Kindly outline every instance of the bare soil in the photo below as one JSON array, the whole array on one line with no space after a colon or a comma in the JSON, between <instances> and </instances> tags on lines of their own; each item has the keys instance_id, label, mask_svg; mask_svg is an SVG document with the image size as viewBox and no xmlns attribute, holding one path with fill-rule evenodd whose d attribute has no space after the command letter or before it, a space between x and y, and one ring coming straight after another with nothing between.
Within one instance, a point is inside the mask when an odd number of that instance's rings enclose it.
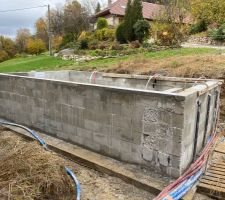
<instances>
[{"instance_id":1,"label":"bare soil","mask_svg":"<svg viewBox=\"0 0 225 200\"><path fill-rule=\"evenodd\" d=\"M64 166L70 167L75 173L81 185L81 199L86 200L150 200L154 198L154 195L128 184L117 178L103 174L75 163L55 153L45 151L38 143L25 140L17 135L13 132L0 127L0 168L4 170L0 172L0 199L14 199L12 200L29 199L41 200L48 199L59 199L70 200L74 199L75 194L74 185L64 170ZM47 185L44 189L45 194L41 193L43 188L39 186ZM26 166L23 168L20 166Z\"/></svg>"}]
</instances>

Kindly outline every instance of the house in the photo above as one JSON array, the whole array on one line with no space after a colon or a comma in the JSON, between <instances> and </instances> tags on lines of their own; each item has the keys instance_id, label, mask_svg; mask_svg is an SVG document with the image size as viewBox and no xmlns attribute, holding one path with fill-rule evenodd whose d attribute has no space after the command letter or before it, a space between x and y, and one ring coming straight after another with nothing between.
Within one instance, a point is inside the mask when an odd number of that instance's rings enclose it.
<instances>
[{"instance_id":1,"label":"house","mask_svg":"<svg viewBox=\"0 0 225 200\"><path fill-rule=\"evenodd\" d=\"M116 0L115 2L111 3L111 0L109 0L108 3L108 7L103 10L99 12L94 15L95 22L96 22L99 17L103 17L107 20L109 25L113 27L116 27L124 18L126 7L128 0ZM143 8L142 13L143 11L143 16L146 20L150 21L154 21L158 19L161 13L165 11L165 6L163 5L150 3L146 2L142 2L142 6ZM190 20L188 19L184 19L184 23L189 23ZM96 28L96 24L95 23L95 28Z\"/></svg>"}]
</instances>

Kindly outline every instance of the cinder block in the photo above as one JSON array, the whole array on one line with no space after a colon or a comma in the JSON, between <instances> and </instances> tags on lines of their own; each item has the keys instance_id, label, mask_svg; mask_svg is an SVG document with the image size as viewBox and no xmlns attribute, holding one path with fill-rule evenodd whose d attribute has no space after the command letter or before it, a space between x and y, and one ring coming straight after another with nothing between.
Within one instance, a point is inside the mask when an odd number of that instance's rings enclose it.
<instances>
[{"instance_id":1,"label":"cinder block","mask_svg":"<svg viewBox=\"0 0 225 200\"><path fill-rule=\"evenodd\" d=\"M162 166L166 166L166 167L171 165L171 159L170 155L160 152L158 152L158 158L159 162Z\"/></svg>"},{"instance_id":2,"label":"cinder block","mask_svg":"<svg viewBox=\"0 0 225 200\"><path fill-rule=\"evenodd\" d=\"M154 150L152 149L150 149L144 146L142 147L143 159L147 161L151 161L155 158L153 156Z\"/></svg>"}]
</instances>

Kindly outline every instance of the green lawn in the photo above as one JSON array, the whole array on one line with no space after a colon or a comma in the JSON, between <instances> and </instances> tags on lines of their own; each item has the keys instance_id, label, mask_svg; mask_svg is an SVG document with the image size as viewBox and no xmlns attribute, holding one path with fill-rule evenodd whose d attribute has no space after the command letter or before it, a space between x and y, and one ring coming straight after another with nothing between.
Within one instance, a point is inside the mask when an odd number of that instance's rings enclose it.
<instances>
[{"instance_id":1,"label":"green lawn","mask_svg":"<svg viewBox=\"0 0 225 200\"><path fill-rule=\"evenodd\" d=\"M143 59L162 59L170 57L193 55L213 54L215 55L221 53L221 50L202 48L190 48L186 49L181 49L167 50L156 52L149 52L142 54L131 55L120 58L111 58L92 61L88 62L80 63L76 63L73 61L64 61L58 58L50 57L46 55L36 56L21 58L12 59L4 62L0 63L0 72L23 72L35 70L36 71L57 70L68 69L81 70L97 68L98 69L106 68L112 66L118 65L121 61L125 61Z\"/></svg>"},{"instance_id":2,"label":"green lawn","mask_svg":"<svg viewBox=\"0 0 225 200\"><path fill-rule=\"evenodd\" d=\"M0 63L0 72L23 72L35 70L38 71L50 70L54 70L63 66L64 67L74 64L74 62L72 61L64 61L58 58L51 57L46 55L39 55L41 56L36 56L21 58L17 58L13 59Z\"/></svg>"}]
</instances>

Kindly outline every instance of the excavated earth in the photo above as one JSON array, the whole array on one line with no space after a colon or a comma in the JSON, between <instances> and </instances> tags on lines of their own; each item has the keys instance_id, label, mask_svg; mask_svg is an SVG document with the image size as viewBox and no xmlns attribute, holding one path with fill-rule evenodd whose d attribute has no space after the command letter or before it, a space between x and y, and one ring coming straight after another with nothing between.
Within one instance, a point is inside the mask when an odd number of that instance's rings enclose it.
<instances>
[{"instance_id":1,"label":"excavated earth","mask_svg":"<svg viewBox=\"0 0 225 200\"><path fill-rule=\"evenodd\" d=\"M65 172L64 167L65 165L73 170L81 184L81 200L150 200L154 198L153 195L143 190L137 188L122 181L121 179L110 176L85 167L71 161L55 153L46 151L37 143L32 141L27 141L8 129L0 127L0 200L6 200L10 199L17 200L28 200L33 199L38 200L51 199L58 200L56 199L70 200L75 199L75 192L73 183Z\"/></svg>"}]
</instances>

